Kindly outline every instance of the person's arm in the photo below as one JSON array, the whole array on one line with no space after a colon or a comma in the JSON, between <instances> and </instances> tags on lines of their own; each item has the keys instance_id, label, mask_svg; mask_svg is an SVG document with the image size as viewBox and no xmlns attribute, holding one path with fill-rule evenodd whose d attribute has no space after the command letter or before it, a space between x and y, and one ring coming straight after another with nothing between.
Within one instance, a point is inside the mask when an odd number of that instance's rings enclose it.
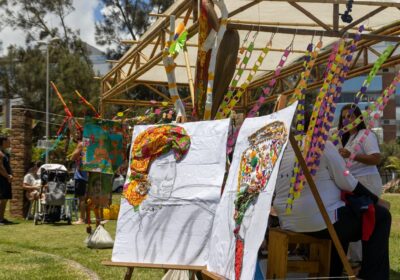
<instances>
[{"instance_id":1,"label":"person's arm","mask_svg":"<svg viewBox=\"0 0 400 280\"><path fill-rule=\"evenodd\" d=\"M31 191L37 190L40 189L39 187L35 186L33 186L35 185L31 183L34 182L35 182L33 178L30 177L33 176L28 173L27 176L26 174L23 180L23 186L22 186L24 190Z\"/></svg>"},{"instance_id":2,"label":"person's arm","mask_svg":"<svg viewBox=\"0 0 400 280\"><path fill-rule=\"evenodd\" d=\"M357 154L353 160L367 165L377 165L380 163L381 159L381 154L379 153L374 153L372 154ZM340 148L339 151L343 158L349 158L351 154L350 151L344 148Z\"/></svg>"},{"instance_id":3,"label":"person's arm","mask_svg":"<svg viewBox=\"0 0 400 280\"><path fill-rule=\"evenodd\" d=\"M374 133L370 131L368 135L365 135L365 131L360 132L365 138L364 142L358 144L362 145L363 150L363 154L356 154L354 161L355 161L368 165L377 165L380 163L381 159L381 155L380 153L378 141ZM346 158L350 157L351 152L347 149L341 148L343 149L339 149L339 153L341 154L343 158Z\"/></svg>"},{"instance_id":4,"label":"person's arm","mask_svg":"<svg viewBox=\"0 0 400 280\"><path fill-rule=\"evenodd\" d=\"M71 155L71 160L73 160L74 161L79 159L80 158L83 147L82 142L79 142L76 147L72 154Z\"/></svg>"},{"instance_id":5,"label":"person's arm","mask_svg":"<svg viewBox=\"0 0 400 280\"><path fill-rule=\"evenodd\" d=\"M327 142L324 155L327 159L328 168L331 176L339 188L346 191L350 191L357 195L364 195L370 197L374 204L378 204L388 209L390 208L390 203L382 199L381 199L370 191L364 186L350 173L346 177L344 174L345 170L345 163L342 157L338 153L331 142Z\"/></svg>"},{"instance_id":6,"label":"person's arm","mask_svg":"<svg viewBox=\"0 0 400 280\"><path fill-rule=\"evenodd\" d=\"M327 166L330 176L338 187L342 190L352 192L356 188L358 181L350 173L346 176L344 175L346 170L346 164L344 160L340 155L334 146L331 141L327 141L325 147L324 153L323 155L325 158Z\"/></svg>"}]
</instances>

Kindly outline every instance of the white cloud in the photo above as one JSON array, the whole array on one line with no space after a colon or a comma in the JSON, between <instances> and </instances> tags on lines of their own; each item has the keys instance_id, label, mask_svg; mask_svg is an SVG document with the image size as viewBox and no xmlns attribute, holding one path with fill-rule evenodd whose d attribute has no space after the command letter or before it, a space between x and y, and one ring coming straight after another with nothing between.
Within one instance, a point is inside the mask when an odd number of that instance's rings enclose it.
<instances>
[{"instance_id":1,"label":"white cloud","mask_svg":"<svg viewBox=\"0 0 400 280\"><path fill-rule=\"evenodd\" d=\"M73 3L75 10L67 16L65 20L67 25L74 30L80 30L80 35L81 39L89 44L94 46L100 49L104 49L103 47L99 46L95 43L95 16L94 12L96 8L99 4L99 0L74 0ZM18 30L13 30L7 27L0 31L0 39L3 43L3 53L0 53L0 55L5 55L8 45L15 44L19 46L25 46L25 35L22 31ZM58 19L54 17L45 18L52 27L60 27Z\"/></svg>"}]
</instances>

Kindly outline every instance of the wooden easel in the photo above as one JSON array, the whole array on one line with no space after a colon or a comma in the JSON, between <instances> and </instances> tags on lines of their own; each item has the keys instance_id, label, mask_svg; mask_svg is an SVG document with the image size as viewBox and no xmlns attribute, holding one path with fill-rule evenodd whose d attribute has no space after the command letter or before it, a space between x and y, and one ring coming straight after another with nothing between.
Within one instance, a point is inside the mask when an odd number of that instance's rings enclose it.
<instances>
[{"instance_id":1,"label":"wooden easel","mask_svg":"<svg viewBox=\"0 0 400 280\"><path fill-rule=\"evenodd\" d=\"M314 197L318 207L322 215L333 243L337 250L340 258L343 264L349 279L354 279L356 278L348 260L334 228L332 224L322 201L315 183L307 167L306 163L294 137L292 133L289 135L289 139L297 158L302 169L309 186ZM206 279L215 280L220 280L225 278L221 276L210 272L203 269L203 276L206 275ZM268 257L273 257L272 255Z\"/></svg>"},{"instance_id":2,"label":"wooden easel","mask_svg":"<svg viewBox=\"0 0 400 280\"><path fill-rule=\"evenodd\" d=\"M191 276L190 280L194 280L196 272L200 272L204 270L205 270L206 266L195 266L185 265L163 264L155 264L139 263L121 262L103 261L102 264L106 266L122 267L126 267L127 269L126 274L125 272L124 280L130 280L132 277L135 268L145 268L158 269L162 269L166 272L171 269L176 270L187 270L191 272ZM217 279L219 278L214 278Z\"/></svg>"}]
</instances>

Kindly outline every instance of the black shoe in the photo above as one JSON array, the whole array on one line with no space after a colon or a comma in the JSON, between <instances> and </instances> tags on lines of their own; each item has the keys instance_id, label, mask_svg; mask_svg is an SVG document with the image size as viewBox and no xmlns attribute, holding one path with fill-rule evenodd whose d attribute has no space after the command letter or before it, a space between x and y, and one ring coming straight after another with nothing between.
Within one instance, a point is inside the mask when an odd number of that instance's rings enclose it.
<instances>
[{"instance_id":1,"label":"black shoe","mask_svg":"<svg viewBox=\"0 0 400 280\"><path fill-rule=\"evenodd\" d=\"M8 220L4 218L4 219L0 221L0 223L7 224L13 224L13 222Z\"/></svg>"}]
</instances>

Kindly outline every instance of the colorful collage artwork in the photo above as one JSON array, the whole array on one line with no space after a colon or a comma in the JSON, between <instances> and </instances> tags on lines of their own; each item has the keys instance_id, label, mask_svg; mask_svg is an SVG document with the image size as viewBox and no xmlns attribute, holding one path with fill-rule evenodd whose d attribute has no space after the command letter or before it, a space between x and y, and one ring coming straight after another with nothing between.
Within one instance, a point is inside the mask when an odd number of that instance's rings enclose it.
<instances>
[{"instance_id":1,"label":"colorful collage artwork","mask_svg":"<svg viewBox=\"0 0 400 280\"><path fill-rule=\"evenodd\" d=\"M280 111L267 116L246 119L242 126L237 140L233 157L221 202L218 206L211 235L210 248L211 248L207 264L208 270L232 280L247 279L253 279L259 249L264 237L268 222L271 202L274 191L280 164L288 141L290 127L298 102Z\"/></svg>"},{"instance_id":2,"label":"colorful collage artwork","mask_svg":"<svg viewBox=\"0 0 400 280\"><path fill-rule=\"evenodd\" d=\"M96 172L106 174L113 174L124 162L126 154L122 124L118 122L103 120L87 117L85 120L83 135L83 147L82 170L92 172Z\"/></svg>"}]
</instances>

